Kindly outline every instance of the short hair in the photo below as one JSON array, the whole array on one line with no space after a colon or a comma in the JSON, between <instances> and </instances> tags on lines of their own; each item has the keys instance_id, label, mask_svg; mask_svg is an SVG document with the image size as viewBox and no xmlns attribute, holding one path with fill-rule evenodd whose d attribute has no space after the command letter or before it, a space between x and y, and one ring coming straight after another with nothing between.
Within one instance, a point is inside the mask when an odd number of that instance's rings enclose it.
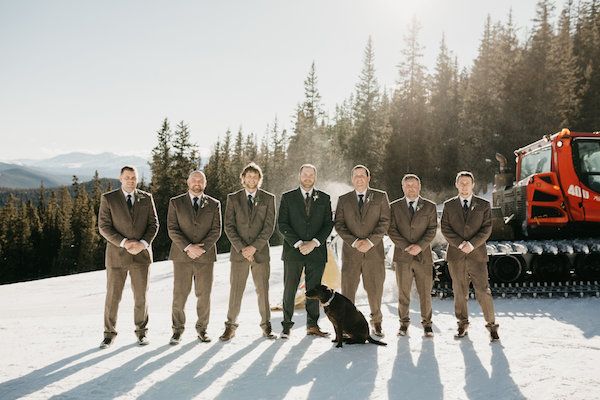
<instances>
[{"instance_id":1,"label":"short hair","mask_svg":"<svg viewBox=\"0 0 600 400\"><path fill-rule=\"evenodd\" d=\"M138 171L136 167L132 165L126 165L122 167L120 171L120 175L121 175L125 172L123 171L130 171L135 173L137 177L139 175Z\"/></svg>"},{"instance_id":2,"label":"short hair","mask_svg":"<svg viewBox=\"0 0 600 400\"><path fill-rule=\"evenodd\" d=\"M263 175L262 170L259 165L258 166L255 162L251 162L245 166L240 174L240 178L242 185L243 183L243 179L248 172L258 173L259 177L259 181L258 186L261 186L263 179Z\"/></svg>"},{"instance_id":3,"label":"short hair","mask_svg":"<svg viewBox=\"0 0 600 400\"><path fill-rule=\"evenodd\" d=\"M302 169L305 168L312 168L314 171L316 175L317 173L317 168L313 164L307 163L300 166L299 173L301 173Z\"/></svg>"},{"instance_id":4,"label":"short hair","mask_svg":"<svg viewBox=\"0 0 600 400\"><path fill-rule=\"evenodd\" d=\"M192 170L189 174L187 179L189 180L192 176L192 175L197 174L201 174L204 178L206 181L206 176L204 172L200 170Z\"/></svg>"},{"instance_id":5,"label":"short hair","mask_svg":"<svg viewBox=\"0 0 600 400\"><path fill-rule=\"evenodd\" d=\"M412 180L410 179L416 180L419 184L420 186L421 182L421 181L419 177L415 174L405 174L402 179L401 183L403 184L408 180Z\"/></svg>"},{"instance_id":6,"label":"short hair","mask_svg":"<svg viewBox=\"0 0 600 400\"><path fill-rule=\"evenodd\" d=\"M459 179L462 177L470 177L473 183L474 183L474 178L473 174L469 171L461 171L457 173L455 180L455 184L457 184Z\"/></svg>"},{"instance_id":7,"label":"short hair","mask_svg":"<svg viewBox=\"0 0 600 400\"><path fill-rule=\"evenodd\" d=\"M354 166L351 171L351 177L352 177L355 170L360 169L364 169L366 173L367 177L370 177L370 170L365 166L361 164L357 164L359 165Z\"/></svg>"}]
</instances>

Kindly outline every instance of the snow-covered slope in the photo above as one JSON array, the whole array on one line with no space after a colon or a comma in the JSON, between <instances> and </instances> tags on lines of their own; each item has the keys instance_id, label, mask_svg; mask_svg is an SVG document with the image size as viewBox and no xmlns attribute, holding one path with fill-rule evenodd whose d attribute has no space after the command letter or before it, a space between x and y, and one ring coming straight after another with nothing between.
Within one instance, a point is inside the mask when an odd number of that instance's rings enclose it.
<instances>
[{"instance_id":1,"label":"snow-covered slope","mask_svg":"<svg viewBox=\"0 0 600 400\"><path fill-rule=\"evenodd\" d=\"M267 341L260 336L259 319L252 279L248 280L236 337L227 344L217 340L224 327L229 291L229 255L220 255L216 267L209 332L214 341L207 344L197 342L193 326L195 322L194 297L190 296L187 306L188 325L180 346L167 345L171 333L170 306L172 298L172 266L169 261L153 264L149 294L150 319L149 330L150 345L143 348L134 344L131 289L126 287L119 316L119 337L109 350L97 349L102 337L102 319L105 284L105 271L10 285L0 286L0 399L30 398L91 399L131 398L158 399L306 399L381 399L589 399L600 398L600 300L596 298L574 299L496 299L496 305L502 342L490 344L479 307L473 299L470 303L472 326L468 338L458 341L453 338L456 325L451 300L434 300L434 339L422 339L416 298L411 309L412 324L409 337L397 338L398 322L394 272L389 270L385 285L383 326L389 346L359 345L335 349L329 339L305 337L305 312L298 311L290 340ZM281 248L274 248L271 278L271 303L279 303L282 293L283 264L279 260ZM359 309L368 316L367 296L361 286L357 299ZM280 332L281 313L273 312L272 320L276 333ZM332 331L330 322L324 317L320 323L322 329Z\"/></svg>"}]
</instances>

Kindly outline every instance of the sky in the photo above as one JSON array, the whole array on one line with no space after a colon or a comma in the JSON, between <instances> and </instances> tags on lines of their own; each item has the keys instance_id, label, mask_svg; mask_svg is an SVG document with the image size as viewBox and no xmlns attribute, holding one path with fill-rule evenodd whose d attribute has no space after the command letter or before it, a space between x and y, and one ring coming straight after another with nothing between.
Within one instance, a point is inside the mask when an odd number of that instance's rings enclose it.
<instances>
[{"instance_id":1,"label":"sky","mask_svg":"<svg viewBox=\"0 0 600 400\"><path fill-rule=\"evenodd\" d=\"M414 15L421 24L420 41L425 48L423 62L432 71L443 33L449 48L457 57L460 67L469 68L476 55L486 16L490 15L494 21L505 21L511 8L520 39L525 39L535 13L535 1L503 0L492 1L472 0L386 0L220 1L84 1L0 0L0 160L47 158L73 151L99 153L104 151L147 156L156 143L156 132L166 116L173 127L183 119L189 126L193 141L207 154L217 140L229 129L261 136L277 117L280 126L289 129L295 108L303 100L303 82L313 61L316 66L318 85L326 110L331 111L353 92L362 65L363 51L370 35L373 41L377 76L381 87L393 88L397 79L397 67L410 21Z\"/></svg>"}]
</instances>

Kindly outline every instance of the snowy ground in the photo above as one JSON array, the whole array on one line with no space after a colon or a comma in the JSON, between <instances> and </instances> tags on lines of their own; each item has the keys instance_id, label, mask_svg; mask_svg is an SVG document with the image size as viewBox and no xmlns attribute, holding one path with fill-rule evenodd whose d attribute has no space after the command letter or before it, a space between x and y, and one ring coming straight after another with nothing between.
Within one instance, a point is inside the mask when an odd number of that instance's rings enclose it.
<instances>
[{"instance_id":1,"label":"snowy ground","mask_svg":"<svg viewBox=\"0 0 600 400\"><path fill-rule=\"evenodd\" d=\"M195 321L193 296L188 302L188 328L180 346L169 346L172 267L168 261L152 265L150 292L150 345L142 348L135 345L132 317L132 296L128 285L121 306L119 323L120 333L115 344L108 350L97 349L102 337L102 318L105 282L105 271L10 285L0 286L0 399L31 398L109 399L115 398L174 399L305 399L341 398L346 399L388 398L425 399L600 399L600 301L596 298L574 299L496 299L496 307L502 342L490 344L478 306L472 299L470 306L472 325L469 337L459 341L454 339L455 324L452 300L434 300L434 339L423 339L418 324L418 302L413 301L410 337L396 337L398 326L395 282L393 272L388 270L384 300L384 328L389 346L359 345L335 349L328 339L305 337L305 313L298 310L291 339L270 341L261 338L256 300L252 280L248 281L237 336L227 344L216 340L223 330L229 292L227 255L220 255L216 266L209 334L214 338L212 343L197 343L193 327ZM271 281L271 302L278 303L282 293L282 263L278 259L282 248L274 248ZM366 295L361 287L357 298L358 308L368 315ZM281 313L274 312L272 320L276 332L280 332ZM325 330L333 330L328 320L324 317L319 324Z\"/></svg>"}]
</instances>

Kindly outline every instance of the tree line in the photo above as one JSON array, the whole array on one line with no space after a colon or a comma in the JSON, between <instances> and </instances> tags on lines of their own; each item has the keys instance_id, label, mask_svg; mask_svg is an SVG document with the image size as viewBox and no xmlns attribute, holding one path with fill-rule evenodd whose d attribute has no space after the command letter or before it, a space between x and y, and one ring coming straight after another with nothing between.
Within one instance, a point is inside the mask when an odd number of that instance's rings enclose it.
<instances>
[{"instance_id":1,"label":"tree line","mask_svg":"<svg viewBox=\"0 0 600 400\"><path fill-rule=\"evenodd\" d=\"M216 143L204 168L208 182L207 193L225 204L227 194L240 188L239 172L250 161L258 162L266 175L262 187L278 196L297 185L298 166L309 161L319 169L319 182L349 182L349 168L358 163L368 166L372 173L371 186L388 191L391 200L402 196L400 180L404 173L416 173L423 181L425 195L440 202L454 191L452 185L456 171L466 169L474 172L480 191L485 189L496 171L495 152L505 154L514 169L513 151L563 127L576 131L600 130L600 12L598 0L569 2L560 11L548 0L537 2L533 25L524 39L520 39L511 13L502 21L485 20L477 56L470 69L461 68L442 35L434 68L430 72L423 63L423 47L419 42L419 22L413 18L401 49L397 80L392 88L382 88L376 77L375 46L371 38L367 40L356 84L345 100L335 106L333 116L327 113L321 100L315 63L311 65L304 83L304 97L295 110L291 131L282 128L276 118L259 138L253 133L227 131ZM96 219L100 193L109 188L93 185L84 191L76 179L71 190L64 188L46 193L42 187L37 200L23 200L10 196L0 211L0 283L79 272L102 268L104 245L97 232ZM152 181L141 186L153 193L161 227L153 245L156 260L167 259L170 242L165 228L169 197L185 192L188 172L202 165L196 145L191 142L189 127L182 121L173 129L165 118L157 132L157 143L151 154ZM229 244L224 234L218 244L219 252L228 251ZM281 241L277 233L272 240L273 245Z\"/></svg>"}]
</instances>

